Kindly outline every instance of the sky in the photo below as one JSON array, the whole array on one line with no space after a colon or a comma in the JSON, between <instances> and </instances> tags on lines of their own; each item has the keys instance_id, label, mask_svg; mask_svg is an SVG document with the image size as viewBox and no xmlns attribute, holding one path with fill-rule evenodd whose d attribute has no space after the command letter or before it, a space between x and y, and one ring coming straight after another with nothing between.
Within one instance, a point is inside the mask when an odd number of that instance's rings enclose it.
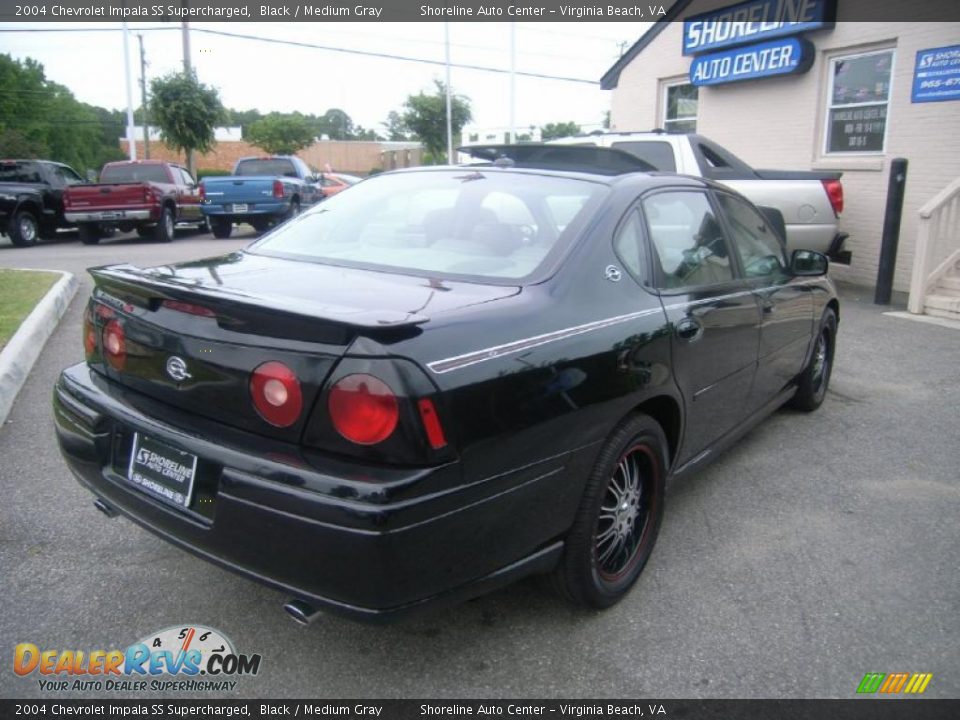
<instances>
[{"instance_id":1,"label":"sky","mask_svg":"<svg viewBox=\"0 0 960 720\"><path fill-rule=\"evenodd\" d=\"M358 124L380 131L389 111L401 109L406 96L433 88L433 80L444 80L444 23L231 23L191 23L191 56L200 80L219 89L225 107L320 114L333 107L342 108ZM599 78L651 24L642 22L538 23L514 23L517 71L594 81L590 83L516 76L515 86L517 131L551 122L575 121L587 131L599 127L610 101L608 91L599 90ZM30 56L43 64L48 78L68 87L80 101L116 109L126 108L126 88L123 67L123 34L118 23L0 23L0 51L20 60ZM452 67L451 84L455 92L471 99L475 128L506 130L510 122L508 74ZM451 62L509 70L510 23L451 23L450 28ZM130 23L130 59L135 106L139 104L139 49L136 33L142 33L148 65L147 79L182 69L182 43L179 23ZM347 49L429 59L442 64L434 65L216 35L205 31L224 32ZM38 29L43 32L9 32Z\"/></svg>"}]
</instances>

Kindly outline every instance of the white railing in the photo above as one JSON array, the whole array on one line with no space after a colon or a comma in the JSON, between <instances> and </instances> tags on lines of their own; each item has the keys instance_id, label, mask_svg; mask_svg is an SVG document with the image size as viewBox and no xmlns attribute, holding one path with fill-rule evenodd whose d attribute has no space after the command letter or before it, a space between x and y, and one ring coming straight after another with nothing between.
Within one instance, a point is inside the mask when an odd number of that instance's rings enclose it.
<instances>
[{"instance_id":1,"label":"white railing","mask_svg":"<svg viewBox=\"0 0 960 720\"><path fill-rule=\"evenodd\" d=\"M909 294L908 309L911 313L923 314L926 297L942 276L960 260L960 177L940 192L920 209L918 232Z\"/></svg>"}]
</instances>

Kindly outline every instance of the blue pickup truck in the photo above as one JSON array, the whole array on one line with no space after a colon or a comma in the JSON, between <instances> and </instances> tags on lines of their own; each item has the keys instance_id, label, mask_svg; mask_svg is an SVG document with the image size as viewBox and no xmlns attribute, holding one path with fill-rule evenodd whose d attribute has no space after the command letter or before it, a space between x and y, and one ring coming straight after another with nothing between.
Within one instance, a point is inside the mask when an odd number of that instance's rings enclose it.
<instances>
[{"instance_id":1,"label":"blue pickup truck","mask_svg":"<svg viewBox=\"0 0 960 720\"><path fill-rule=\"evenodd\" d=\"M296 156L242 157L235 166L231 176L205 178L200 185L202 212L209 220L213 234L218 238L229 238L234 223L247 222L260 233L296 214L324 198L317 173Z\"/></svg>"}]
</instances>

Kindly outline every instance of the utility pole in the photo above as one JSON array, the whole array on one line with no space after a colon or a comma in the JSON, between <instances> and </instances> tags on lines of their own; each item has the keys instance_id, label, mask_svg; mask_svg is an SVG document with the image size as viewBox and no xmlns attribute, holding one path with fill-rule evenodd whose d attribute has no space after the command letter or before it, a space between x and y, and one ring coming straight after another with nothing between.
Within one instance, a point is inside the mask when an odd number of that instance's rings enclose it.
<instances>
[{"instance_id":1,"label":"utility pole","mask_svg":"<svg viewBox=\"0 0 960 720\"><path fill-rule=\"evenodd\" d=\"M515 22L510 22L510 60L509 83L509 144L516 143L516 127L515 114L516 96L515 87L516 57Z\"/></svg>"},{"instance_id":2,"label":"utility pole","mask_svg":"<svg viewBox=\"0 0 960 720\"><path fill-rule=\"evenodd\" d=\"M444 22L445 43L446 89L445 103L446 107L447 160L448 165L455 165L454 156L454 145L452 131L452 108L451 87L450 44L449 22Z\"/></svg>"},{"instance_id":3,"label":"utility pole","mask_svg":"<svg viewBox=\"0 0 960 720\"><path fill-rule=\"evenodd\" d=\"M189 76L192 72L190 44L189 23L185 21L182 24L182 35L183 61L184 73ZM194 175L194 160L192 151L186 152L186 162L187 168L191 175ZM189 0L182 0L181 6L185 8L189 6Z\"/></svg>"},{"instance_id":4,"label":"utility pole","mask_svg":"<svg viewBox=\"0 0 960 720\"><path fill-rule=\"evenodd\" d=\"M137 158L134 132L134 125L132 99L132 91L131 76L129 64L130 60L129 53L129 27L125 20L122 24L123 36L124 63L127 109L127 127L126 136L128 144L129 159L134 162Z\"/></svg>"},{"instance_id":5,"label":"utility pole","mask_svg":"<svg viewBox=\"0 0 960 720\"><path fill-rule=\"evenodd\" d=\"M150 159L149 142L149 119L147 102L146 81L146 63L144 46L142 33L138 33L137 37L139 42L140 54L141 78L140 77L141 91L142 114L144 145L144 159Z\"/></svg>"}]
</instances>

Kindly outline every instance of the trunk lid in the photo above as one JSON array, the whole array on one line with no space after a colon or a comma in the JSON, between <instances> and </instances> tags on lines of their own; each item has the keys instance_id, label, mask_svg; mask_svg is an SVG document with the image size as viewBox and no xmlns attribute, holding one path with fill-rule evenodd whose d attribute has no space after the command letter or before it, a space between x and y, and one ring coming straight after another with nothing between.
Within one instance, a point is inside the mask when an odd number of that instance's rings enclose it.
<instances>
[{"instance_id":1,"label":"trunk lid","mask_svg":"<svg viewBox=\"0 0 960 720\"><path fill-rule=\"evenodd\" d=\"M520 288L443 282L442 293L435 282L423 278L324 265L237 252L223 257L149 269L121 265L90 269L95 285L91 308L97 328L97 348L90 360L91 366L116 382L168 404L214 420L290 442L299 441L319 392L333 367L359 335L386 342L418 334L430 315L514 295ZM294 371L301 385L304 409L296 423L286 428L273 427L260 417L251 401L249 386L252 372L264 362L280 361ZM106 360L103 347L104 327L115 320L124 330L126 356L120 367Z\"/></svg>"}]
</instances>

